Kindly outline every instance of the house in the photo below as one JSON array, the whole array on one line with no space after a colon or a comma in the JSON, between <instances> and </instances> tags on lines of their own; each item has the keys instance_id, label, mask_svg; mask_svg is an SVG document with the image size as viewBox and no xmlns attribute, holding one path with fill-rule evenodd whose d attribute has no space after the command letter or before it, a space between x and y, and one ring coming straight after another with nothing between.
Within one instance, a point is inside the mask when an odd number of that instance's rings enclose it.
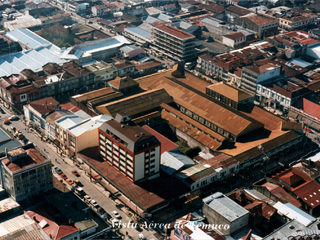
<instances>
[{"instance_id":1,"label":"house","mask_svg":"<svg viewBox=\"0 0 320 240\"><path fill-rule=\"evenodd\" d=\"M212 17L222 20L224 20L226 17L226 15L224 7L220 5L213 3L209 4L203 4L197 5L197 8L200 10L204 9L214 14Z\"/></svg>"},{"instance_id":2,"label":"house","mask_svg":"<svg viewBox=\"0 0 320 240\"><path fill-rule=\"evenodd\" d=\"M197 8L196 6L186 3L182 4L180 4L181 11L187 13L194 12Z\"/></svg>"},{"instance_id":3,"label":"house","mask_svg":"<svg viewBox=\"0 0 320 240\"><path fill-rule=\"evenodd\" d=\"M106 86L108 81L113 79L118 76L118 71L116 67L112 64L107 63L103 61L99 61L88 65L86 65L86 68L93 72L94 76L94 81L95 87L97 87Z\"/></svg>"},{"instance_id":4,"label":"house","mask_svg":"<svg viewBox=\"0 0 320 240\"><path fill-rule=\"evenodd\" d=\"M246 37L243 33L239 32L233 32L235 33L231 33L223 35L222 43L226 45L234 48L238 48L243 47L246 41Z\"/></svg>"},{"instance_id":5,"label":"house","mask_svg":"<svg viewBox=\"0 0 320 240\"><path fill-rule=\"evenodd\" d=\"M108 9L109 9L107 5L95 5L97 6L93 6L91 9L92 12L94 16L100 16L107 15L108 13Z\"/></svg>"},{"instance_id":6,"label":"house","mask_svg":"<svg viewBox=\"0 0 320 240\"><path fill-rule=\"evenodd\" d=\"M130 75L134 72L135 68L135 65L132 63L126 60L122 61L119 61L113 64L117 69L117 75L120 77L127 76L125 75Z\"/></svg>"},{"instance_id":7,"label":"house","mask_svg":"<svg viewBox=\"0 0 320 240\"><path fill-rule=\"evenodd\" d=\"M53 134L53 136L50 134L54 129L51 130L48 123L46 119L48 115L55 111L59 106L59 102L58 102L52 97L48 97L39 100L33 101L28 104L23 106L24 111L24 115L27 120L33 123L34 127L40 131L46 134L50 133L49 134L50 139L54 139L55 134Z\"/></svg>"}]
</instances>

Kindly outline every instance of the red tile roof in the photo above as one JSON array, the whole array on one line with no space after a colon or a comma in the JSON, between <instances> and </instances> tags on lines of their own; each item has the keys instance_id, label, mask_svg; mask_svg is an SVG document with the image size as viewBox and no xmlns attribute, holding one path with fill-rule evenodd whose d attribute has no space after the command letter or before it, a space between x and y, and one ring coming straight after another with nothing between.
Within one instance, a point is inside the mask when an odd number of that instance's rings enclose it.
<instances>
[{"instance_id":1,"label":"red tile roof","mask_svg":"<svg viewBox=\"0 0 320 240\"><path fill-rule=\"evenodd\" d=\"M179 148L179 145L178 145L167 138L155 130L150 127L146 125L145 125L141 127L151 134L155 136L161 144L161 154L167 151L169 151L174 150Z\"/></svg>"},{"instance_id":2,"label":"red tile roof","mask_svg":"<svg viewBox=\"0 0 320 240\"><path fill-rule=\"evenodd\" d=\"M81 109L75 106L70 102L63 104L60 105L61 109L68 110L74 113L81 110Z\"/></svg>"},{"instance_id":3,"label":"red tile roof","mask_svg":"<svg viewBox=\"0 0 320 240\"><path fill-rule=\"evenodd\" d=\"M65 221L61 223L61 220L54 217L55 216L59 214L59 211L55 209L48 205L45 206L43 206L27 211L26 212L26 213L29 217L34 219L37 222L38 226L40 222L44 220L47 224L46 226L41 229L49 236L51 236L51 239L54 240L63 238L80 230L75 226L69 224Z\"/></svg>"},{"instance_id":4,"label":"red tile roof","mask_svg":"<svg viewBox=\"0 0 320 240\"><path fill-rule=\"evenodd\" d=\"M18 148L16 149L8 152L8 155L9 153L14 151L16 152L22 150L20 151L25 151L27 154L27 156L22 158L16 159L15 161L11 162L9 159L9 158L2 159L3 164L11 171L13 172L38 164L46 161L47 159L41 155L41 154L38 150L34 148L29 148L31 149L24 150L20 148Z\"/></svg>"},{"instance_id":5,"label":"red tile roof","mask_svg":"<svg viewBox=\"0 0 320 240\"><path fill-rule=\"evenodd\" d=\"M181 39L184 39L195 38L195 36L189 33L182 31L176 27L175 27L168 25L157 25L153 27L156 28L162 31Z\"/></svg>"},{"instance_id":6,"label":"red tile roof","mask_svg":"<svg viewBox=\"0 0 320 240\"><path fill-rule=\"evenodd\" d=\"M251 13L253 12L249 10L244 8L233 5L230 5L226 8L224 8L228 11L230 11L236 13L240 15L246 15L250 13Z\"/></svg>"},{"instance_id":7,"label":"red tile roof","mask_svg":"<svg viewBox=\"0 0 320 240\"><path fill-rule=\"evenodd\" d=\"M45 115L55 110L55 106L59 105L59 101L58 103L53 97L48 97L43 99L42 99L31 102L29 105L38 112L42 115Z\"/></svg>"},{"instance_id":8,"label":"red tile roof","mask_svg":"<svg viewBox=\"0 0 320 240\"><path fill-rule=\"evenodd\" d=\"M224 7L217 4L211 3L213 4L203 4L196 6L200 9L205 9L212 12L217 13L221 13L225 12L225 11Z\"/></svg>"},{"instance_id":9,"label":"red tile roof","mask_svg":"<svg viewBox=\"0 0 320 240\"><path fill-rule=\"evenodd\" d=\"M278 19L262 14L258 14L252 13L245 16L244 17L250 20L254 23L259 26L261 26L273 23L278 23Z\"/></svg>"},{"instance_id":10,"label":"red tile roof","mask_svg":"<svg viewBox=\"0 0 320 240\"><path fill-rule=\"evenodd\" d=\"M286 174L279 178L283 181L289 185L292 186L297 183L301 181L302 179L301 177L297 175L292 172L290 172Z\"/></svg>"}]
</instances>

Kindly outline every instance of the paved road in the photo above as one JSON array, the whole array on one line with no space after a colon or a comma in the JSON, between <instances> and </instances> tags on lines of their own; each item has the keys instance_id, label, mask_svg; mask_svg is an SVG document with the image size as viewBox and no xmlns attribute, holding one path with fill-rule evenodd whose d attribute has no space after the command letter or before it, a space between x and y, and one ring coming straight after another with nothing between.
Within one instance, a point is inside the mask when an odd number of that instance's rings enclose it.
<instances>
[{"instance_id":1,"label":"paved road","mask_svg":"<svg viewBox=\"0 0 320 240\"><path fill-rule=\"evenodd\" d=\"M110 199L106 196L106 191L101 187L96 186L96 184L91 182L90 181L89 177L85 176L84 171L81 170L74 166L71 160L67 159L63 161L64 157L61 158L56 149L53 145L46 143L41 140L34 134L26 130L25 126L22 122L23 115L19 115L20 120L12 121L10 125L2 125L6 128L9 129L13 126L20 130L26 137L30 141L34 143L38 148L46 153L52 161L53 167L58 167L72 180L79 179L83 185L84 191L102 207L110 216L112 211L116 210L122 217L121 222L123 223L127 223L131 220L126 214L116 207L115 203ZM154 238L155 231L140 229L140 232L133 228L124 228L120 230L120 235L125 236L127 231L129 235L124 238L126 239L139 239L138 234L142 233L147 239ZM0 107L7 113L5 114L0 114L1 121L7 119L13 114L0 103ZM72 170L77 170L81 176L77 177L71 173ZM54 171L53 170L54 175L59 179L63 179ZM66 187L71 188L65 181L63 182L66 183ZM54 160L57 159L57 162Z\"/></svg>"}]
</instances>

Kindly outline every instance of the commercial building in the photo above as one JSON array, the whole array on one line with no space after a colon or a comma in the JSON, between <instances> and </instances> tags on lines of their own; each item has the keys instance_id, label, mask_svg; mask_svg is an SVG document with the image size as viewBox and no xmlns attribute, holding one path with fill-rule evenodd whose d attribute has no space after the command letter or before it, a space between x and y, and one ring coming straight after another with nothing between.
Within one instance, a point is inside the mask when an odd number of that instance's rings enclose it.
<instances>
[{"instance_id":1,"label":"commercial building","mask_svg":"<svg viewBox=\"0 0 320 240\"><path fill-rule=\"evenodd\" d=\"M253 65L244 67L242 69L242 73L241 84L240 88L254 95L256 91L257 85L258 84L266 81L272 78L274 78L280 75L281 66L273 63L268 63L266 64L261 66L257 66Z\"/></svg>"},{"instance_id":2,"label":"commercial building","mask_svg":"<svg viewBox=\"0 0 320 240\"><path fill-rule=\"evenodd\" d=\"M112 64L105 63L104 61L100 61L95 63L94 63L84 66L88 69L93 72L94 76L94 82L96 87L106 86L107 82L108 81L115 78L117 75L117 68Z\"/></svg>"},{"instance_id":3,"label":"commercial building","mask_svg":"<svg viewBox=\"0 0 320 240\"><path fill-rule=\"evenodd\" d=\"M284 28L282 29L290 30L299 29L303 28L307 26L309 22L309 19L306 17L301 15L299 16L294 16L290 13L280 18L279 19L279 27Z\"/></svg>"},{"instance_id":4,"label":"commercial building","mask_svg":"<svg viewBox=\"0 0 320 240\"><path fill-rule=\"evenodd\" d=\"M176 27L173 27L169 25L158 25L153 27L153 31L154 39L154 43L156 50L171 59L186 62L196 58L195 45L195 36L189 33L180 30Z\"/></svg>"},{"instance_id":5,"label":"commercial building","mask_svg":"<svg viewBox=\"0 0 320 240\"><path fill-rule=\"evenodd\" d=\"M85 120L67 129L66 134L67 132L67 147L69 151L69 155L71 159L75 159L78 152L88 147L99 146L98 129L104 122L111 120L111 117L107 115L98 115L100 116L93 117Z\"/></svg>"},{"instance_id":6,"label":"commercial building","mask_svg":"<svg viewBox=\"0 0 320 240\"><path fill-rule=\"evenodd\" d=\"M27 199L31 197L36 196L52 189L53 188L52 179L52 172L51 161L45 157L37 148L32 145L26 145L28 146L20 147L16 148L9 151L6 150L1 160L1 183L8 193L15 201L19 202Z\"/></svg>"},{"instance_id":7,"label":"commercial building","mask_svg":"<svg viewBox=\"0 0 320 240\"><path fill-rule=\"evenodd\" d=\"M126 27L128 28L124 28L124 36L125 36L132 40L137 44L141 46L142 45L146 43L151 43L152 39L153 39L153 35L149 32L145 30L138 27Z\"/></svg>"},{"instance_id":8,"label":"commercial building","mask_svg":"<svg viewBox=\"0 0 320 240\"><path fill-rule=\"evenodd\" d=\"M249 211L242 207L238 204L231 200L230 198L219 192L211 195L203 199L203 207L202 209L203 213L210 224L217 224L218 221L220 225L221 224L225 224L229 226L229 229L224 229L218 230L224 235L230 235L239 230L247 226L249 222Z\"/></svg>"},{"instance_id":9,"label":"commercial building","mask_svg":"<svg viewBox=\"0 0 320 240\"><path fill-rule=\"evenodd\" d=\"M84 63L96 60L109 60L114 57L118 54L118 49L124 45L131 44L125 37L121 36L112 37L96 40L76 45L67 49L62 53L61 58L68 60L75 60L81 63Z\"/></svg>"},{"instance_id":10,"label":"commercial building","mask_svg":"<svg viewBox=\"0 0 320 240\"><path fill-rule=\"evenodd\" d=\"M223 35L223 39L222 40L223 44L224 44L231 47L236 48L243 47L246 41L246 36L241 32L234 32L236 33L231 33Z\"/></svg>"},{"instance_id":11,"label":"commercial building","mask_svg":"<svg viewBox=\"0 0 320 240\"><path fill-rule=\"evenodd\" d=\"M243 16L237 17L234 19L234 23L239 26L241 26L249 29L257 33L258 37L262 39L266 37L273 36L277 34L277 30L279 25L278 19L272 17L267 15L256 13L250 13L248 14Z\"/></svg>"},{"instance_id":12,"label":"commercial building","mask_svg":"<svg viewBox=\"0 0 320 240\"><path fill-rule=\"evenodd\" d=\"M99 129L99 136L100 142L99 147L100 157L106 161L131 181L134 182L156 178L160 176L160 151L161 145L157 138L144 129L129 122L129 118L118 113L115 118L108 121L101 125Z\"/></svg>"}]
</instances>

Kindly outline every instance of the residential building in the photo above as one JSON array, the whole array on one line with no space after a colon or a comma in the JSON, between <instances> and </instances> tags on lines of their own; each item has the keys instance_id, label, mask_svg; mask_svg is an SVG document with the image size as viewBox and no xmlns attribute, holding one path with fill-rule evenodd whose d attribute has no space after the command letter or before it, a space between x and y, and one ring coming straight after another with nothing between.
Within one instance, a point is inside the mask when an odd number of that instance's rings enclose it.
<instances>
[{"instance_id":1,"label":"residential building","mask_svg":"<svg viewBox=\"0 0 320 240\"><path fill-rule=\"evenodd\" d=\"M193 5L186 3L182 4L180 4L180 8L182 12L189 13L193 12L198 9L197 8L197 7Z\"/></svg>"},{"instance_id":2,"label":"residential building","mask_svg":"<svg viewBox=\"0 0 320 240\"><path fill-rule=\"evenodd\" d=\"M80 151L84 149L89 147L98 146L99 144L98 129L103 123L112 119L113 118L107 115L100 115L85 120L71 127L66 130L67 138L67 147L69 151L69 157L72 159L76 159L76 154Z\"/></svg>"},{"instance_id":3,"label":"residential building","mask_svg":"<svg viewBox=\"0 0 320 240\"><path fill-rule=\"evenodd\" d=\"M99 138L100 143L99 147L100 157L106 161L131 181L134 182L156 178L160 176L160 151L161 145L157 138L139 126L130 124L127 116L124 116L118 113L116 117L102 124L99 130Z\"/></svg>"},{"instance_id":4,"label":"residential building","mask_svg":"<svg viewBox=\"0 0 320 240\"><path fill-rule=\"evenodd\" d=\"M68 139L67 130L72 127L81 122L82 122L82 119L77 116L71 115L69 116L64 116L55 121L55 125L56 129L55 128L56 136L56 144L62 151L63 152L69 155L69 151L67 147L68 145Z\"/></svg>"},{"instance_id":5,"label":"residential building","mask_svg":"<svg viewBox=\"0 0 320 240\"><path fill-rule=\"evenodd\" d=\"M280 75L281 66L273 63L268 63L262 66L253 66L255 65L247 66L242 68L242 73L241 84L240 88L254 95L256 91L257 85L258 84L270 79L276 77Z\"/></svg>"},{"instance_id":6,"label":"residential building","mask_svg":"<svg viewBox=\"0 0 320 240\"><path fill-rule=\"evenodd\" d=\"M234 23L239 26L241 26L249 29L257 33L257 36L262 39L266 37L273 36L277 34L277 30L279 25L278 19L271 17L267 15L256 13L250 13L244 16L236 17Z\"/></svg>"},{"instance_id":7,"label":"residential building","mask_svg":"<svg viewBox=\"0 0 320 240\"><path fill-rule=\"evenodd\" d=\"M61 66L55 63L49 63L43 66L43 70L46 76L46 77L40 79L32 82L33 86L40 90L41 94L41 97L55 96L67 93L74 93L78 91L86 89L93 88L95 83L94 80L94 73L88 68L84 67L79 63L75 61L70 61L72 62L65 63Z\"/></svg>"},{"instance_id":8,"label":"residential building","mask_svg":"<svg viewBox=\"0 0 320 240\"><path fill-rule=\"evenodd\" d=\"M230 5L226 7L225 8L225 12L227 16L227 22L235 23L235 19L238 17L240 17L251 13L254 12L246 8L234 5Z\"/></svg>"},{"instance_id":9,"label":"residential building","mask_svg":"<svg viewBox=\"0 0 320 240\"><path fill-rule=\"evenodd\" d=\"M116 67L112 64L107 63L103 61L101 61L99 62L94 63L87 65L86 64L86 68L93 72L94 76L94 83L96 87L106 86L107 82L112 79L113 79L118 76L118 71Z\"/></svg>"},{"instance_id":10,"label":"residential building","mask_svg":"<svg viewBox=\"0 0 320 240\"><path fill-rule=\"evenodd\" d=\"M242 109L240 108L248 103L252 104L254 99L254 95L252 95L242 90L231 85L222 82L214 84L213 84L206 87L206 94L214 98L223 103L236 109Z\"/></svg>"},{"instance_id":11,"label":"residential building","mask_svg":"<svg viewBox=\"0 0 320 240\"><path fill-rule=\"evenodd\" d=\"M117 75L120 77L131 75L134 71L135 69L135 65L129 61L125 60L123 61L119 61L113 64L117 69Z\"/></svg>"},{"instance_id":12,"label":"residential building","mask_svg":"<svg viewBox=\"0 0 320 240\"><path fill-rule=\"evenodd\" d=\"M203 199L203 207L202 209L203 213L210 224L217 224L218 221L220 225L221 224L225 224L229 225L229 229L224 229L218 230L224 235L230 235L237 231L238 231L247 226L249 222L249 211L233 201L231 199L220 192L216 193L211 195Z\"/></svg>"},{"instance_id":13,"label":"residential building","mask_svg":"<svg viewBox=\"0 0 320 240\"><path fill-rule=\"evenodd\" d=\"M89 8L90 4L85 2L84 3L80 3L73 1L69 1L64 4L66 10L77 13L81 13L83 11Z\"/></svg>"},{"instance_id":14,"label":"residential building","mask_svg":"<svg viewBox=\"0 0 320 240\"><path fill-rule=\"evenodd\" d=\"M56 23L60 23L62 25L67 25L71 24L72 21L70 13L64 13L62 14L58 13L58 14L51 16L46 17L42 16L38 18L41 20L41 24L42 28L54 26Z\"/></svg>"},{"instance_id":15,"label":"residential building","mask_svg":"<svg viewBox=\"0 0 320 240\"><path fill-rule=\"evenodd\" d=\"M164 65L165 64L161 62L156 60L150 60L152 61L142 62L134 62L135 64L135 71L133 74L134 77L139 77L150 74L154 73L162 69L163 69Z\"/></svg>"},{"instance_id":16,"label":"residential building","mask_svg":"<svg viewBox=\"0 0 320 240\"><path fill-rule=\"evenodd\" d=\"M50 159L47 159L37 148L32 145L26 145L26 146L13 149L9 150L11 151L6 150L2 157L1 162L1 183L8 193L15 201L19 202L25 200L43 193L52 189L53 188L52 179L52 168Z\"/></svg>"},{"instance_id":17,"label":"residential building","mask_svg":"<svg viewBox=\"0 0 320 240\"><path fill-rule=\"evenodd\" d=\"M165 5L161 7L163 11L168 12L170 12L176 10L176 5L174 4L168 4L166 5Z\"/></svg>"},{"instance_id":18,"label":"residential building","mask_svg":"<svg viewBox=\"0 0 320 240\"><path fill-rule=\"evenodd\" d=\"M287 30L301 29L302 28L306 27L308 24L309 20L307 17L303 16L292 16L290 13L289 15L287 14L279 19L279 27L283 28Z\"/></svg>"},{"instance_id":19,"label":"residential building","mask_svg":"<svg viewBox=\"0 0 320 240\"><path fill-rule=\"evenodd\" d=\"M223 36L222 42L226 45L234 48L238 48L243 47L246 41L246 37L243 33L239 32L236 32L224 35Z\"/></svg>"},{"instance_id":20,"label":"residential building","mask_svg":"<svg viewBox=\"0 0 320 240\"><path fill-rule=\"evenodd\" d=\"M21 74L20 75L16 74L13 74L8 77L1 77L0 80L0 90L1 98L10 106L17 107L15 108L22 109L23 104L24 105L29 101L34 100L40 98L41 94L41 91L34 86L29 82L27 77Z\"/></svg>"},{"instance_id":21,"label":"residential building","mask_svg":"<svg viewBox=\"0 0 320 240\"><path fill-rule=\"evenodd\" d=\"M158 25L153 27L154 42L156 49L161 53L172 59L186 62L195 59L196 55L195 50L195 36L189 33L181 31L177 27L173 27L169 25Z\"/></svg>"},{"instance_id":22,"label":"residential building","mask_svg":"<svg viewBox=\"0 0 320 240\"><path fill-rule=\"evenodd\" d=\"M18 215L11 218L9 218L1 219L0 228L2 229L0 233L0 239L2 240L11 239L15 239L18 235L20 238L29 239L37 239L48 240L52 239L51 237L47 235L43 229L36 224L34 220L27 215L28 214L23 213Z\"/></svg>"},{"instance_id":23,"label":"residential building","mask_svg":"<svg viewBox=\"0 0 320 240\"><path fill-rule=\"evenodd\" d=\"M48 115L56 110L59 106L59 102L58 102L52 97L48 97L46 98L30 102L29 104L23 106L24 114L25 118L29 121L33 123L34 128L38 129L38 131L49 135L50 140L54 140L55 136L55 129L51 126L48 123L46 119Z\"/></svg>"},{"instance_id":24,"label":"residential building","mask_svg":"<svg viewBox=\"0 0 320 240\"><path fill-rule=\"evenodd\" d=\"M98 16L98 17L102 16L107 15L108 11L108 6L104 4L105 5L97 5L92 7L91 10L94 16Z\"/></svg>"},{"instance_id":25,"label":"residential building","mask_svg":"<svg viewBox=\"0 0 320 240\"><path fill-rule=\"evenodd\" d=\"M226 19L226 16L224 7L220 5L213 3L209 3L211 4L203 4L197 5L197 8L200 10L204 9L214 14L212 17L222 20Z\"/></svg>"},{"instance_id":26,"label":"residential building","mask_svg":"<svg viewBox=\"0 0 320 240\"><path fill-rule=\"evenodd\" d=\"M46 203L40 206L36 207L31 210L25 211L25 215L29 217L34 220L38 227L42 229L50 239L55 240L80 240L80 229L69 219L65 218L60 211L53 206Z\"/></svg>"},{"instance_id":27,"label":"residential building","mask_svg":"<svg viewBox=\"0 0 320 240\"><path fill-rule=\"evenodd\" d=\"M103 2L109 9L109 11L112 13L116 12L123 11L125 7L124 3L119 2L115 1L112 2L105 0L101 2Z\"/></svg>"}]
</instances>

